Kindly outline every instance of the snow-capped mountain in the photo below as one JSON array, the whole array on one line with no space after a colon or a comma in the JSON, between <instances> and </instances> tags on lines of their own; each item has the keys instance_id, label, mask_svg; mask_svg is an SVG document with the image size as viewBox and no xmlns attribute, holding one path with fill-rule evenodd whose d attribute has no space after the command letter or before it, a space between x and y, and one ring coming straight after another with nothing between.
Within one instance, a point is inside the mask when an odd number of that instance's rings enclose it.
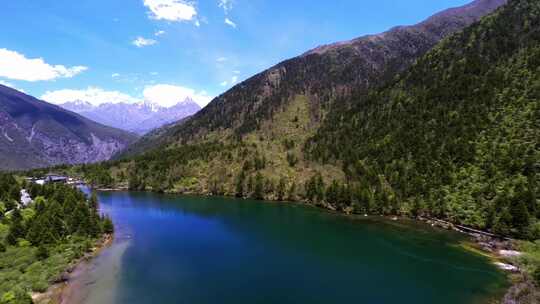
<instances>
[{"instance_id":1,"label":"snow-capped mountain","mask_svg":"<svg viewBox=\"0 0 540 304\"><path fill-rule=\"evenodd\" d=\"M184 100L171 107L165 107L153 102L148 101L144 101L137 103L104 103L97 106L85 101L75 101L62 104L60 106L66 109L77 113L85 117L100 123L106 125L136 133L143 134L167 124L177 121L194 114L202 108L189 97Z\"/></svg>"}]
</instances>

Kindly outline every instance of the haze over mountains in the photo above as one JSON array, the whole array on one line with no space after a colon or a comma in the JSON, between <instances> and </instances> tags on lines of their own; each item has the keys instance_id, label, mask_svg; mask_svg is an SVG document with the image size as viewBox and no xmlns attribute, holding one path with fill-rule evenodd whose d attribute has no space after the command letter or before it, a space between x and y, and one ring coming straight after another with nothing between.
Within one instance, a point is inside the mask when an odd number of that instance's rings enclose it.
<instances>
[{"instance_id":1,"label":"haze over mountains","mask_svg":"<svg viewBox=\"0 0 540 304\"><path fill-rule=\"evenodd\" d=\"M147 133L152 130L177 121L196 113L202 108L194 101L188 97L186 99L170 107L163 106L153 102L145 101L134 103L103 103L96 105L83 101L74 101L61 104L59 105L66 109L77 113L87 118L102 124L142 135Z\"/></svg>"},{"instance_id":2,"label":"haze over mountains","mask_svg":"<svg viewBox=\"0 0 540 304\"><path fill-rule=\"evenodd\" d=\"M89 163L107 160L130 144L134 142L137 136L133 134L99 124L74 113L35 98L0 84L0 169L25 169L63 164L70 164Z\"/></svg>"}]
</instances>

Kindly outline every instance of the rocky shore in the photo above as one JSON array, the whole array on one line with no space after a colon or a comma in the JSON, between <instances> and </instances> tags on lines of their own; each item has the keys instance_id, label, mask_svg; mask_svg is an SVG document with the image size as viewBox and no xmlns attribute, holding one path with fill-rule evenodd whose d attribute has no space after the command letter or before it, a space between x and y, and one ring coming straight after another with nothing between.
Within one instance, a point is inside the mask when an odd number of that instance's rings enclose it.
<instances>
[{"instance_id":1,"label":"rocky shore","mask_svg":"<svg viewBox=\"0 0 540 304\"><path fill-rule=\"evenodd\" d=\"M437 219L419 218L419 220L426 222L432 226L452 230L469 235L481 252L490 258L496 266L502 270L507 272L511 286L500 301L501 304L530 304L537 303L540 296L540 291L538 287L526 272L522 269L518 262L520 256L524 254L518 250L518 241L508 238L499 236L489 233L457 225Z\"/></svg>"}]
</instances>

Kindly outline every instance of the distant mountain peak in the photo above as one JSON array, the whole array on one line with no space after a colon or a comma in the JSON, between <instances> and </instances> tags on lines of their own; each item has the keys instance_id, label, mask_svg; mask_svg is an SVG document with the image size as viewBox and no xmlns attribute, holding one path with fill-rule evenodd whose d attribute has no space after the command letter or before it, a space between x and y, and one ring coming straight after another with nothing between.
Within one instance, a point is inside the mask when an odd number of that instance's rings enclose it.
<instances>
[{"instance_id":1,"label":"distant mountain peak","mask_svg":"<svg viewBox=\"0 0 540 304\"><path fill-rule=\"evenodd\" d=\"M173 123L198 112L201 108L192 98L188 97L170 106L164 106L158 102L145 100L135 103L102 103L99 105L93 105L87 102L81 101L68 102L60 105L61 107L80 114L90 119L106 125L136 133L143 134L167 124Z\"/></svg>"}]
</instances>

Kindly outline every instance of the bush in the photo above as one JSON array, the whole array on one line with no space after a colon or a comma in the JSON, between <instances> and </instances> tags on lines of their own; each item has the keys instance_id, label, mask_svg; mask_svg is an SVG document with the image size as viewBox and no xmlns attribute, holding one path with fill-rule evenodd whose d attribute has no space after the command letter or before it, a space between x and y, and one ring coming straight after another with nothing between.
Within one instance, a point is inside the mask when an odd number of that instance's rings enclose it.
<instances>
[{"instance_id":1,"label":"bush","mask_svg":"<svg viewBox=\"0 0 540 304\"><path fill-rule=\"evenodd\" d=\"M298 158L294 153L288 152L286 158L288 163L290 167L295 167L298 162Z\"/></svg>"},{"instance_id":2,"label":"bush","mask_svg":"<svg viewBox=\"0 0 540 304\"><path fill-rule=\"evenodd\" d=\"M538 287L539 285L540 287L540 266L538 266L535 271L534 271L532 275Z\"/></svg>"},{"instance_id":3,"label":"bush","mask_svg":"<svg viewBox=\"0 0 540 304\"><path fill-rule=\"evenodd\" d=\"M18 288L17 289L6 292L3 294L0 300L0 304L31 304L33 303L32 299L29 294L25 292L22 289Z\"/></svg>"},{"instance_id":4,"label":"bush","mask_svg":"<svg viewBox=\"0 0 540 304\"><path fill-rule=\"evenodd\" d=\"M105 217L103 223L103 230L105 233L112 234L114 231L114 226L112 221L109 217Z\"/></svg>"},{"instance_id":5,"label":"bush","mask_svg":"<svg viewBox=\"0 0 540 304\"><path fill-rule=\"evenodd\" d=\"M49 253L47 248L43 245L41 245L37 248L36 253L36 258L39 260L44 260L48 258L49 257Z\"/></svg>"}]
</instances>

